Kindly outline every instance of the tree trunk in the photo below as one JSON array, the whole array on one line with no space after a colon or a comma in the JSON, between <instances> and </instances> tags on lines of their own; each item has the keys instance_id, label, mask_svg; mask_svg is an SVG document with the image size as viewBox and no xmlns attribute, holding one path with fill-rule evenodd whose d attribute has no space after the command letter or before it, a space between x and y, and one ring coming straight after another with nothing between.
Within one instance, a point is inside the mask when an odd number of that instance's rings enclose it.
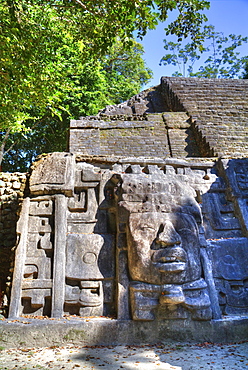
<instances>
[{"instance_id":1,"label":"tree trunk","mask_svg":"<svg viewBox=\"0 0 248 370\"><path fill-rule=\"evenodd\" d=\"M0 146L0 171L2 171L2 163L4 155L5 146L10 133L10 128L8 129L7 130Z\"/></svg>"}]
</instances>

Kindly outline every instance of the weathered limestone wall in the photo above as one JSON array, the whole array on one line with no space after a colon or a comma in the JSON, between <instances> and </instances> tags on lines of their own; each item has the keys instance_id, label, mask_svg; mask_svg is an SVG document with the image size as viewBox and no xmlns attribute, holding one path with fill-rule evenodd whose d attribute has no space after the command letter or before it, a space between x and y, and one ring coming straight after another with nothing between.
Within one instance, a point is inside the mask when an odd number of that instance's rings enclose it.
<instances>
[{"instance_id":1,"label":"weathered limestone wall","mask_svg":"<svg viewBox=\"0 0 248 370\"><path fill-rule=\"evenodd\" d=\"M174 321L178 327L178 333L183 335L182 326L195 338L213 340L212 333L205 337L205 330L215 330L215 323L225 326L226 315L234 324L244 319L248 322L248 211L248 162L247 158L248 81L237 81L173 78L162 78L161 85L141 93L119 105L107 107L96 116L71 121L69 153L53 153L42 156L34 163L29 177L25 174L0 174L1 213L0 222L0 293L0 313L7 314L14 320L23 315L33 318L42 315L57 318L69 315L81 317L96 317L115 318L117 337L128 321L129 328L136 324L133 336L127 341L141 340L136 330L141 332L148 321L158 322L175 332ZM158 335L158 330L153 333L157 340L163 340L165 331ZM14 274L10 276L13 269L13 252L16 248ZM228 156L235 159L218 158L205 159L207 157ZM147 327L146 337L150 339L151 326ZM9 304L9 288L12 284L11 300ZM102 343L100 336L94 343Z\"/></svg>"},{"instance_id":2,"label":"weathered limestone wall","mask_svg":"<svg viewBox=\"0 0 248 370\"><path fill-rule=\"evenodd\" d=\"M71 152L92 155L123 155L142 156L171 158L228 156L235 157L244 157L248 155L248 128L247 124L248 118L248 85L247 80L237 80L194 78L162 77L160 85L147 90L116 106L110 106L99 112L97 116L91 117L83 117L78 120L71 121L69 146Z\"/></svg>"},{"instance_id":3,"label":"weathered limestone wall","mask_svg":"<svg viewBox=\"0 0 248 370\"><path fill-rule=\"evenodd\" d=\"M75 314L79 316L109 316L125 320L149 321L169 319L202 320L219 319L222 314L247 314L248 308L246 287L248 274L247 249L248 224L246 206L248 197L247 174L248 163L246 159L224 160L214 162L172 159L116 158L112 156L112 164L108 158L75 156L71 153L51 153L38 159L33 165L29 183L29 197L25 198L17 227L18 240L16 252L9 316L13 318L23 314L32 316L41 315L61 317L65 314ZM167 305L175 305L171 313ZM214 269L209 268L211 258ZM204 299L198 301L198 295Z\"/></svg>"},{"instance_id":4,"label":"weathered limestone wall","mask_svg":"<svg viewBox=\"0 0 248 370\"><path fill-rule=\"evenodd\" d=\"M5 313L8 303L7 295L9 295L10 275L10 270L13 257L13 252L12 250L15 245L16 239L16 224L20 207L24 194L27 176L27 173L0 173L0 262L1 260L0 269L0 312Z\"/></svg>"},{"instance_id":5,"label":"weathered limestone wall","mask_svg":"<svg viewBox=\"0 0 248 370\"><path fill-rule=\"evenodd\" d=\"M85 155L120 156L124 157L128 155L137 157L141 156L166 158L171 157L175 158L194 157L199 157L201 154L198 149L197 145L199 140L195 136L195 130L192 129L192 124L188 115L184 112L168 112L164 113L145 113L141 116L134 115L130 116L123 115L103 117L99 119L96 117L88 117L71 121L70 138L70 151L74 153L81 153ZM208 156L209 152L202 144L202 151Z\"/></svg>"},{"instance_id":6,"label":"weathered limestone wall","mask_svg":"<svg viewBox=\"0 0 248 370\"><path fill-rule=\"evenodd\" d=\"M138 343L171 339L184 340L230 341L247 339L248 308L247 293L248 269L248 235L247 210L248 188L247 173L248 159L221 159L209 162L202 158L185 160L169 158L113 157L75 155L71 153L53 153L39 157L33 165L16 230L18 235L8 320L4 320L0 328L0 337L9 344L15 330L14 341L19 345L21 337L34 343L32 324L37 325L35 338L48 337L51 344L58 340L58 332L51 329L51 320L39 320L39 316L51 316L53 320L64 318L61 338L66 341L73 336L72 341L77 340L77 333L86 344ZM24 333L14 322L30 322L30 334ZM68 315L77 321L68 329L66 322ZM168 128L172 123L173 117L165 117ZM43 341L38 339L35 345L42 345Z\"/></svg>"},{"instance_id":7,"label":"weathered limestone wall","mask_svg":"<svg viewBox=\"0 0 248 370\"><path fill-rule=\"evenodd\" d=\"M145 116L128 116L124 115L116 117L112 117L107 120L86 118L76 121L71 121L70 146L70 152L92 155L120 155L125 156L126 154L138 156L144 155L168 157L170 154L167 137L167 131L163 119L162 114L153 114Z\"/></svg>"},{"instance_id":8,"label":"weathered limestone wall","mask_svg":"<svg viewBox=\"0 0 248 370\"><path fill-rule=\"evenodd\" d=\"M168 91L172 91L187 112L195 121L195 125L198 136L208 143L211 151L210 156L220 156L224 155L233 156L248 156L248 127L247 123L248 119L248 80L222 79L162 77L161 81L163 93L168 96Z\"/></svg>"}]
</instances>

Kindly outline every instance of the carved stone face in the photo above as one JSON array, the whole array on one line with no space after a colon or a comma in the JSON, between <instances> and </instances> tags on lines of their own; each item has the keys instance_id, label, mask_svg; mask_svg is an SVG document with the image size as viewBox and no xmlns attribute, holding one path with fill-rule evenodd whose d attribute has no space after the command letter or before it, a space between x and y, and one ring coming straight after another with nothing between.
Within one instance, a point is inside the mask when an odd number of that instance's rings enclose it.
<instances>
[{"instance_id":1,"label":"carved stone face","mask_svg":"<svg viewBox=\"0 0 248 370\"><path fill-rule=\"evenodd\" d=\"M176 212L172 213L158 212L131 213L129 217L128 244L129 269L132 280L140 281L155 284L179 284L196 280L201 277L200 248L197 223L195 219L197 207L194 207L194 216L189 213Z\"/></svg>"}]
</instances>

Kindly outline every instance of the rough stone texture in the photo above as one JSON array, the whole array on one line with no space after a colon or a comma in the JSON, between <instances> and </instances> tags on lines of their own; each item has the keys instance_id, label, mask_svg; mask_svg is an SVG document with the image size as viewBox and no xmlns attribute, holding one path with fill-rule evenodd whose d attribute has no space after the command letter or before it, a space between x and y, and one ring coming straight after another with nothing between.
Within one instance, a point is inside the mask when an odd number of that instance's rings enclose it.
<instances>
[{"instance_id":1,"label":"rough stone texture","mask_svg":"<svg viewBox=\"0 0 248 370\"><path fill-rule=\"evenodd\" d=\"M112 122L105 122L102 126L101 121L84 119L81 127L71 131L70 139L72 144L71 151L76 152L80 152L87 154L111 155L112 154L124 156L128 153L135 156L139 156L144 154L144 146L147 146L147 155L156 156L154 155L165 157L170 156L170 151L167 138L167 132L163 122L162 116L161 114L150 121L146 120L134 121L117 120Z\"/></svg>"},{"instance_id":2,"label":"rough stone texture","mask_svg":"<svg viewBox=\"0 0 248 370\"><path fill-rule=\"evenodd\" d=\"M209 155L216 156L247 156L248 152L248 80L226 79L185 78L167 77L162 77L161 82L164 96L168 96L168 92L173 92L183 106L186 112L192 117L193 123L196 133L196 137L199 141L199 146L202 146L204 142L209 148Z\"/></svg>"},{"instance_id":3,"label":"rough stone texture","mask_svg":"<svg viewBox=\"0 0 248 370\"><path fill-rule=\"evenodd\" d=\"M209 320L212 316L206 283L202 278L200 255L201 242L199 236L198 223L201 227L201 211L194 198L195 192L190 186L181 181L176 174L164 174L157 166L150 166L143 174L140 167L133 165L131 169L132 173L121 176L121 194L119 204L129 213L126 223L129 273L131 277L130 292L130 298L132 310L132 319L137 320L153 321L157 315L161 319L179 319L188 318L190 314L194 320ZM121 216L119 229L123 228L123 220Z\"/></svg>"},{"instance_id":4,"label":"rough stone texture","mask_svg":"<svg viewBox=\"0 0 248 370\"><path fill-rule=\"evenodd\" d=\"M170 320L145 322L130 320L116 320L105 318L84 318L69 317L70 320L65 319L30 319L22 318L19 320L5 320L1 322L0 329L0 335L1 345L5 348L23 348L58 346L68 343L81 346L110 345L145 344L149 344L162 342L170 344L174 342L194 342L229 343L243 341L247 341L248 319L246 318L225 317L221 320L205 321L192 321L190 326L185 320Z\"/></svg>"},{"instance_id":5,"label":"rough stone texture","mask_svg":"<svg viewBox=\"0 0 248 370\"><path fill-rule=\"evenodd\" d=\"M232 80L167 77L162 77L160 86L147 90L116 106L110 106L99 112L97 116L83 118L71 121L70 132L70 152L92 155L124 155L128 152L132 156L166 157L181 158L187 157L242 156L247 156L248 152L248 110L248 80Z\"/></svg>"},{"instance_id":6,"label":"rough stone texture","mask_svg":"<svg viewBox=\"0 0 248 370\"><path fill-rule=\"evenodd\" d=\"M58 192L62 192L66 194L71 194L73 185L72 183L72 179L74 175L74 165L72 155L68 153L64 153L63 155L52 153L40 157L38 161L34 162L32 170L32 176L30 179L30 189L31 193L36 194L53 193Z\"/></svg>"},{"instance_id":7,"label":"rough stone texture","mask_svg":"<svg viewBox=\"0 0 248 370\"><path fill-rule=\"evenodd\" d=\"M64 315L110 317L129 321L182 322L194 332L194 321L222 320L222 314L232 317L236 315L246 316L248 311L247 290L247 240L244 229L240 223L242 211L236 212L235 199L246 197L246 181L241 170L246 167L246 160L237 160L212 162L174 159L163 160L152 158L111 158L74 156L62 152L41 157L33 166L30 178L29 196L25 198L17 227L18 238L9 317L45 315L60 318ZM232 179L229 168L236 168L236 183ZM135 330L134 337L140 337ZM218 264L223 258L224 264Z\"/></svg>"},{"instance_id":8,"label":"rough stone texture","mask_svg":"<svg viewBox=\"0 0 248 370\"><path fill-rule=\"evenodd\" d=\"M64 313L71 314L79 314L85 316L98 316L111 314L114 307L114 259L113 236L108 218L108 202L104 201L104 196L101 181L103 176L107 176L105 182L108 180L108 174L101 173L99 169L85 163L76 164L74 155L63 153L54 153L42 157L34 164L30 179L30 196L25 199L17 226L18 242L16 253L14 274L9 315L17 318L20 314L35 315L47 315L60 318Z\"/></svg>"},{"instance_id":9,"label":"rough stone texture","mask_svg":"<svg viewBox=\"0 0 248 370\"><path fill-rule=\"evenodd\" d=\"M28 188L26 192L16 229L17 241L9 314L10 318L46 316L61 319L65 315L76 317L106 317L105 322L83 323L77 334L73 328L66 334L94 343L132 343L150 339L155 341L173 338L219 340L247 339L248 291L247 257L248 253L248 223L247 204L248 200L247 159L247 81L234 81L173 78L163 78L159 86L141 93L121 104L107 107L94 117L87 117L71 122L70 137L70 153L54 153L42 156L33 164ZM12 180L5 179L0 190L3 197L1 226L4 230L3 241L7 243L6 231L10 226L16 232L11 223L17 209L9 206L8 197L14 192L22 198L26 175L20 180L10 175ZM205 158L220 155L233 157L212 160ZM5 284L10 265L3 266ZM38 326L41 336L51 329ZM2 338L7 338L8 326L4 325ZM106 328L112 331L105 342Z\"/></svg>"},{"instance_id":10,"label":"rough stone texture","mask_svg":"<svg viewBox=\"0 0 248 370\"><path fill-rule=\"evenodd\" d=\"M208 244L208 250L210 257L213 262L213 274L215 281L216 289L218 290L219 302L221 310L224 315L230 315L234 314L247 315L248 313L248 238L233 238L232 239L210 240Z\"/></svg>"},{"instance_id":11,"label":"rough stone texture","mask_svg":"<svg viewBox=\"0 0 248 370\"><path fill-rule=\"evenodd\" d=\"M149 89L116 106L110 106L99 112L98 116L92 117L87 117L71 121L70 138L70 151L77 153L81 153L91 155L110 155L125 156L127 152L131 155L136 157L143 156L167 158L168 157L185 157L189 156L198 157L199 153L190 118L183 108L176 99L172 99L178 111L170 112L170 108L165 102L162 92L162 87L160 86Z\"/></svg>"},{"instance_id":12,"label":"rough stone texture","mask_svg":"<svg viewBox=\"0 0 248 370\"><path fill-rule=\"evenodd\" d=\"M6 314L6 310L8 309L9 290L11 275L9 271L13 262L13 253L12 249L15 245L16 239L16 224L18 217L20 202L23 199L27 175L23 173L0 173L0 258L1 262L0 267L0 313Z\"/></svg>"}]
</instances>

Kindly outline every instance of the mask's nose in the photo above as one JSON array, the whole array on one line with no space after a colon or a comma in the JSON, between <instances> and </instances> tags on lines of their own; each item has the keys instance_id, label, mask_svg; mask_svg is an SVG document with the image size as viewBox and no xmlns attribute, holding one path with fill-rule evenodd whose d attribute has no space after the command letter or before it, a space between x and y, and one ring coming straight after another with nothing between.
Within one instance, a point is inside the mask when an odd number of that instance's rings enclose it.
<instances>
[{"instance_id":1,"label":"mask's nose","mask_svg":"<svg viewBox=\"0 0 248 370\"><path fill-rule=\"evenodd\" d=\"M165 221L161 226L161 230L160 230L156 239L156 243L163 247L176 245L181 244L181 238L179 234L176 231L173 225L170 221Z\"/></svg>"}]
</instances>

